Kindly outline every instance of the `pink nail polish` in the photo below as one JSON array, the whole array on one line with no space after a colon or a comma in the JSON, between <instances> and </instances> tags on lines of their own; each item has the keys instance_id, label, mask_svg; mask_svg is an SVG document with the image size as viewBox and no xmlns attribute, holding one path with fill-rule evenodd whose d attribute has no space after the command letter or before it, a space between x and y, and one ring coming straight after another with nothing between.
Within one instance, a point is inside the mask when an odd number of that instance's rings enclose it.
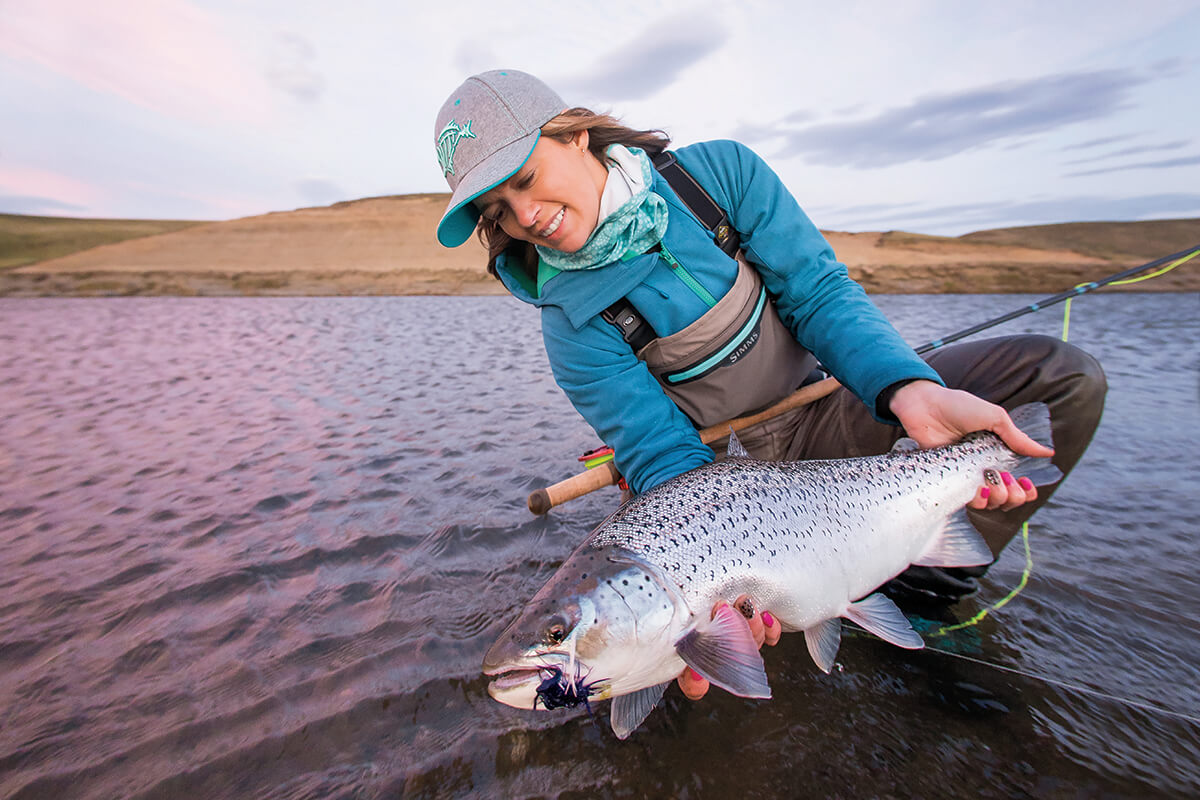
<instances>
[{"instance_id":1,"label":"pink nail polish","mask_svg":"<svg viewBox=\"0 0 1200 800\"><path fill-rule=\"evenodd\" d=\"M767 628L773 627L775 622L772 616L769 612L764 611L762 615L762 619L764 624Z\"/></svg>"},{"instance_id":2,"label":"pink nail polish","mask_svg":"<svg viewBox=\"0 0 1200 800\"><path fill-rule=\"evenodd\" d=\"M982 487L980 491L980 497L983 499L987 499L990 495L990 491L991 491L989 487Z\"/></svg>"},{"instance_id":3,"label":"pink nail polish","mask_svg":"<svg viewBox=\"0 0 1200 800\"><path fill-rule=\"evenodd\" d=\"M689 668L690 677L695 681L700 681L704 680L703 676L702 676L697 672L693 669Z\"/></svg>"},{"instance_id":4,"label":"pink nail polish","mask_svg":"<svg viewBox=\"0 0 1200 800\"><path fill-rule=\"evenodd\" d=\"M1008 472L1002 472L1001 477L1005 485L1012 485L1014 482L1013 476Z\"/></svg>"},{"instance_id":5,"label":"pink nail polish","mask_svg":"<svg viewBox=\"0 0 1200 800\"><path fill-rule=\"evenodd\" d=\"M1033 485L1030 479L1023 477L1018 480L1019 485L1024 489L1028 491L1033 489Z\"/></svg>"}]
</instances>

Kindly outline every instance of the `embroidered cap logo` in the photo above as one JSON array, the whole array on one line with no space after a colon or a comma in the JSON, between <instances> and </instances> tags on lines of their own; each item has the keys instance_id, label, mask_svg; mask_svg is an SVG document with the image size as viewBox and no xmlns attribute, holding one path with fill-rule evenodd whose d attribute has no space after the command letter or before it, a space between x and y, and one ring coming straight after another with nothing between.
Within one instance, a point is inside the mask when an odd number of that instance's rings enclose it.
<instances>
[{"instance_id":1,"label":"embroidered cap logo","mask_svg":"<svg viewBox=\"0 0 1200 800\"><path fill-rule=\"evenodd\" d=\"M467 120L464 125L459 126L452 118L438 135L436 147L439 164L443 171L444 176L454 175L453 158L458 145L462 139L477 138L474 132L470 130L471 120Z\"/></svg>"}]
</instances>

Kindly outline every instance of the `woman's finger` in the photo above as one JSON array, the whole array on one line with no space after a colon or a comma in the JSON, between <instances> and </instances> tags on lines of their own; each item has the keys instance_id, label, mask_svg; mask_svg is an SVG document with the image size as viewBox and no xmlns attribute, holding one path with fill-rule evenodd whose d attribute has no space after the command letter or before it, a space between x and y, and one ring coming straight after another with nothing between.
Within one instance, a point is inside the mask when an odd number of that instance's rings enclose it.
<instances>
[{"instance_id":1,"label":"woman's finger","mask_svg":"<svg viewBox=\"0 0 1200 800\"><path fill-rule=\"evenodd\" d=\"M702 676L690 667L686 667L677 680L678 685L685 696L689 699L694 701L702 698L707 692L710 686L709 681Z\"/></svg>"},{"instance_id":2,"label":"woman's finger","mask_svg":"<svg viewBox=\"0 0 1200 800\"><path fill-rule=\"evenodd\" d=\"M1014 480L1008 487L1009 491L1007 500L1001 507L1001 509L1007 511L1036 499L1037 494L1036 489L1028 478L1023 477Z\"/></svg>"},{"instance_id":3,"label":"woman's finger","mask_svg":"<svg viewBox=\"0 0 1200 800\"><path fill-rule=\"evenodd\" d=\"M757 645L761 649L765 640L765 626L751 598L743 593L734 603L734 607L746 618ZM724 603L717 603L713 610L714 617L717 610Z\"/></svg>"},{"instance_id":4,"label":"woman's finger","mask_svg":"<svg viewBox=\"0 0 1200 800\"><path fill-rule=\"evenodd\" d=\"M762 614L761 620L764 626L765 643L770 646L775 646L778 642L782 633L782 628L780 623L770 612L764 611Z\"/></svg>"}]
</instances>

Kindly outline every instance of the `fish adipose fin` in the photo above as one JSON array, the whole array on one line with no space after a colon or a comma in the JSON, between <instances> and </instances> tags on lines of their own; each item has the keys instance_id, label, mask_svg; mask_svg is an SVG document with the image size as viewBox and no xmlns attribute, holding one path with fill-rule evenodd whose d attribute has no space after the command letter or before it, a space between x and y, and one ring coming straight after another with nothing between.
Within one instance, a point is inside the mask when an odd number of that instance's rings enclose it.
<instances>
[{"instance_id":1,"label":"fish adipose fin","mask_svg":"<svg viewBox=\"0 0 1200 800\"><path fill-rule=\"evenodd\" d=\"M805 641L809 652L817 666L825 673L830 673L834 665L836 656L840 646L841 630L841 621L837 617L824 621L804 630Z\"/></svg>"},{"instance_id":2,"label":"fish adipose fin","mask_svg":"<svg viewBox=\"0 0 1200 800\"><path fill-rule=\"evenodd\" d=\"M956 567L986 565L992 563L994 556L982 537L969 520L965 508L961 508L950 516L940 534L933 539L925 551L912 563L919 566L938 567Z\"/></svg>"},{"instance_id":3,"label":"fish adipose fin","mask_svg":"<svg viewBox=\"0 0 1200 800\"><path fill-rule=\"evenodd\" d=\"M750 454L742 444L731 426L730 427L730 433L727 450L727 457L751 458Z\"/></svg>"},{"instance_id":4,"label":"fish adipose fin","mask_svg":"<svg viewBox=\"0 0 1200 800\"><path fill-rule=\"evenodd\" d=\"M670 682L645 688L633 693L616 697L612 700L610 724L618 739L626 739L644 720L658 703Z\"/></svg>"},{"instance_id":5,"label":"fish adipose fin","mask_svg":"<svg viewBox=\"0 0 1200 800\"><path fill-rule=\"evenodd\" d=\"M1047 404L1038 402L1022 405L1010 412L1010 416L1015 425L1037 442L1045 446L1053 447L1050 415ZM1021 457L1017 466L1013 469L1013 473L1028 478L1037 486L1047 485L1062 480L1063 474L1048 458Z\"/></svg>"},{"instance_id":6,"label":"fish adipose fin","mask_svg":"<svg viewBox=\"0 0 1200 800\"><path fill-rule=\"evenodd\" d=\"M923 641L896 605L884 595L876 593L850 605L844 616L868 631L890 643L906 649L920 649L924 647Z\"/></svg>"},{"instance_id":7,"label":"fish adipose fin","mask_svg":"<svg viewBox=\"0 0 1200 800\"><path fill-rule=\"evenodd\" d=\"M676 642L675 649L682 660L710 682L738 696L753 698L769 699L771 695L762 659L747 620L729 605L722 605L712 620L688 632Z\"/></svg>"}]
</instances>

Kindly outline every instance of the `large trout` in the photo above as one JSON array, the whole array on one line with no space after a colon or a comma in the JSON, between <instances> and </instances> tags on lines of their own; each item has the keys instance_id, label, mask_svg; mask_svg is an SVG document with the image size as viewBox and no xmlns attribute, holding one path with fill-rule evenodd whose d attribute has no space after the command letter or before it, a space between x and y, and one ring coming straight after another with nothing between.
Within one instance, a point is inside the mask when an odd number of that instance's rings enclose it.
<instances>
[{"instance_id":1,"label":"large trout","mask_svg":"<svg viewBox=\"0 0 1200 800\"><path fill-rule=\"evenodd\" d=\"M873 457L825 461L767 462L752 460L733 435L727 459L684 473L627 502L589 534L488 651L483 665L493 699L518 708L546 709L612 698L611 725L618 737L626 738L655 707L668 684L688 665L714 684L742 697L771 697L762 661L746 620L728 605L709 618L714 604L746 593L780 620L785 631L802 631L814 663L828 673L839 648L842 617L900 647L919 649L924 643L892 601L872 591L912 565L951 567L988 564L994 557L964 512L988 469L1022 474L1040 486L1062 478L1048 459L1017 456L993 434L979 431L952 445L921 451L911 439L902 439L890 453ZM1014 410L1012 420L1036 441L1050 444L1050 419L1046 405L1037 402Z\"/></svg>"}]
</instances>

